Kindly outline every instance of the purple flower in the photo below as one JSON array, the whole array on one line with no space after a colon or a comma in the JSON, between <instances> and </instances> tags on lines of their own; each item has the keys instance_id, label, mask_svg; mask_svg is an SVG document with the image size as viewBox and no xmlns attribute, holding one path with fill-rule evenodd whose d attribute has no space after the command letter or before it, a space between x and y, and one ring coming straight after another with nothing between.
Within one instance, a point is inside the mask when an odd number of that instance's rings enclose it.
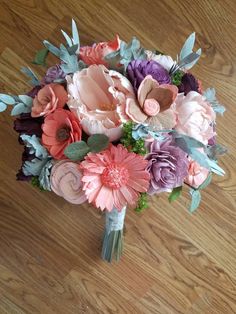
<instances>
[{"instance_id":1,"label":"purple flower","mask_svg":"<svg viewBox=\"0 0 236 314\"><path fill-rule=\"evenodd\" d=\"M131 82L134 88L135 92L137 92L139 86L143 80L147 75L151 75L159 84L169 84L171 83L171 79L169 74L167 70L161 65L155 61L151 60L150 61L146 60L132 60L128 65L127 70L127 74L128 78Z\"/></svg>"},{"instance_id":2,"label":"purple flower","mask_svg":"<svg viewBox=\"0 0 236 314\"><path fill-rule=\"evenodd\" d=\"M185 177L188 175L188 171L189 161L187 157L187 154L178 147L173 144L171 136L163 142L156 140L151 143L149 148L149 152L146 158L149 161L147 169L150 173L151 178L148 193L151 195L155 193L165 192L169 192L174 188L182 185Z\"/></svg>"},{"instance_id":3,"label":"purple flower","mask_svg":"<svg viewBox=\"0 0 236 314\"><path fill-rule=\"evenodd\" d=\"M54 82L54 80L63 79L65 79L66 74L63 71L60 66L60 65L57 64L57 65L51 67L47 70L46 74L42 80L41 83L43 85L49 84Z\"/></svg>"},{"instance_id":4,"label":"purple flower","mask_svg":"<svg viewBox=\"0 0 236 314\"><path fill-rule=\"evenodd\" d=\"M32 176L30 175L31 176L26 176L23 171L23 166L25 161L30 161L35 158L35 155L34 154L30 154L29 152L29 148L25 146L24 149L24 151L22 155L22 165L17 174L16 175L17 180L22 181L27 181L31 180Z\"/></svg>"},{"instance_id":5,"label":"purple flower","mask_svg":"<svg viewBox=\"0 0 236 314\"><path fill-rule=\"evenodd\" d=\"M42 131L41 126L44 120L42 117L37 118L33 118L31 117L31 113L22 113L14 122L14 130L19 133L19 136L23 134L30 135L31 135L35 134L36 136L41 138L42 134ZM19 138L19 142L22 144L20 137Z\"/></svg>"},{"instance_id":6,"label":"purple flower","mask_svg":"<svg viewBox=\"0 0 236 314\"><path fill-rule=\"evenodd\" d=\"M179 91L179 93L184 93L184 95L188 94L190 91L194 91L199 92L199 83L197 79L190 73L185 73L182 78L181 83L178 87Z\"/></svg>"}]
</instances>

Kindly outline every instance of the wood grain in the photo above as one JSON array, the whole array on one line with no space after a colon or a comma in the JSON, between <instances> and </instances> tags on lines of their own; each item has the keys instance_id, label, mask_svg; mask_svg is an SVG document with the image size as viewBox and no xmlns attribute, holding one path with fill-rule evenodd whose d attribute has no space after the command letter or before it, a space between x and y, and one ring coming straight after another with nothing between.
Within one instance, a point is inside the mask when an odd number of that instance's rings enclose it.
<instances>
[{"instance_id":1,"label":"wood grain","mask_svg":"<svg viewBox=\"0 0 236 314\"><path fill-rule=\"evenodd\" d=\"M17 142L17 134L12 131L12 120L7 113L0 114L0 139L1 145L0 180L0 313L29 314L125 313L196 314L208 313L231 314L236 312L236 144L235 104L236 94L236 8L234 0L198 0L194 1L110 0L59 1L55 0L0 0L0 92L24 93L30 89L25 77L18 69L31 62L36 51L42 47L41 40L46 39L58 44L62 39L60 29L70 30L71 17L75 18L79 26L82 44L113 38L117 31L125 41L134 35L140 38L143 45L151 49L157 48L174 56L178 53L185 38L195 29L197 36L197 44L203 48L203 56L194 69L194 74L201 79L205 88L213 86L217 89L218 98L228 108L224 118L219 118L217 128L219 142L228 146L229 153L219 162L226 171L225 177L214 177L213 183L203 193L203 200L198 211L191 216L187 211L188 196L185 190L181 199L170 205L164 195L152 198L149 209L141 215L128 211L126 222L126 244L124 257L119 264L108 265L99 259L104 217L90 205L76 206L69 204L52 193L42 193L28 184L15 181L15 174L20 165L21 149ZM42 75L46 69L31 65L38 75ZM53 57L48 64L53 64Z\"/></svg>"}]
</instances>

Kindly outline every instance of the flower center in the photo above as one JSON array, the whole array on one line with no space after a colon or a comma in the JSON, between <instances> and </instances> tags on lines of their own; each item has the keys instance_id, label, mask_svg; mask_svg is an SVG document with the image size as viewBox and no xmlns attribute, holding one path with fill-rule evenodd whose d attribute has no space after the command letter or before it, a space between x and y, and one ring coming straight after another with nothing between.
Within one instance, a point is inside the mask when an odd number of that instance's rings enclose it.
<instances>
[{"instance_id":1,"label":"flower center","mask_svg":"<svg viewBox=\"0 0 236 314\"><path fill-rule=\"evenodd\" d=\"M113 189L118 189L126 184L129 178L129 174L127 169L118 165L109 165L109 166L105 168L101 176L102 183L106 186Z\"/></svg>"},{"instance_id":2,"label":"flower center","mask_svg":"<svg viewBox=\"0 0 236 314\"><path fill-rule=\"evenodd\" d=\"M105 111L114 111L116 107L115 106L114 104L110 103L108 104L100 104L100 110Z\"/></svg>"},{"instance_id":3,"label":"flower center","mask_svg":"<svg viewBox=\"0 0 236 314\"><path fill-rule=\"evenodd\" d=\"M70 128L68 126L64 126L62 127L57 130L56 137L57 141L62 142L68 139L69 139L70 135Z\"/></svg>"}]
</instances>

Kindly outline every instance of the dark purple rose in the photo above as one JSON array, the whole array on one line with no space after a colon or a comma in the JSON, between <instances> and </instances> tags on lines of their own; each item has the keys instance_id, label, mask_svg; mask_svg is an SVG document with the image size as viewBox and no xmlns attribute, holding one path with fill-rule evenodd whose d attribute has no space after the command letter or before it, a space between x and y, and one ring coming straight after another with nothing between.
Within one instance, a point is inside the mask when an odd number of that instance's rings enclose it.
<instances>
[{"instance_id":1,"label":"dark purple rose","mask_svg":"<svg viewBox=\"0 0 236 314\"><path fill-rule=\"evenodd\" d=\"M146 60L132 60L128 65L127 70L127 74L128 78L131 82L134 88L135 92L137 92L138 88L143 80L147 75L151 75L159 84L169 84L171 83L171 79L169 74L167 70L161 65L155 61L151 60L150 61Z\"/></svg>"},{"instance_id":2,"label":"dark purple rose","mask_svg":"<svg viewBox=\"0 0 236 314\"><path fill-rule=\"evenodd\" d=\"M149 161L147 169L150 173L151 178L148 193L151 195L156 193L165 192L169 192L174 188L182 185L185 177L188 175L188 171L189 161L187 157L187 154L178 147L174 145L171 137L163 142L156 140L151 143L149 148L149 152L146 158Z\"/></svg>"},{"instance_id":3,"label":"dark purple rose","mask_svg":"<svg viewBox=\"0 0 236 314\"><path fill-rule=\"evenodd\" d=\"M42 87L38 85L38 86L33 87L27 94L29 96L33 98L36 96L41 88Z\"/></svg>"},{"instance_id":4,"label":"dark purple rose","mask_svg":"<svg viewBox=\"0 0 236 314\"><path fill-rule=\"evenodd\" d=\"M23 166L25 161L30 161L35 158L35 155L34 154L30 154L29 152L29 148L25 146L24 149L24 151L22 155L22 165L17 174L16 175L17 180L22 181L27 181L31 180L32 176L30 175L31 176L26 176L23 171Z\"/></svg>"},{"instance_id":5,"label":"dark purple rose","mask_svg":"<svg viewBox=\"0 0 236 314\"><path fill-rule=\"evenodd\" d=\"M42 80L41 83L43 85L49 84L54 82L54 80L63 79L64 79L66 75L61 68L60 65L57 64L57 65L51 67L47 70L46 74Z\"/></svg>"},{"instance_id":6,"label":"dark purple rose","mask_svg":"<svg viewBox=\"0 0 236 314\"><path fill-rule=\"evenodd\" d=\"M199 83L197 79L190 73L185 73L182 78L181 83L178 87L179 91L179 93L184 93L184 95L188 94L190 91L194 91L199 92Z\"/></svg>"},{"instance_id":7,"label":"dark purple rose","mask_svg":"<svg viewBox=\"0 0 236 314\"><path fill-rule=\"evenodd\" d=\"M31 113L24 113L19 116L19 117L15 119L14 124L14 130L19 133L19 136L22 135L22 134L31 135L35 134L36 136L41 138L42 134L42 131L41 126L44 120L43 117L36 118L32 118L31 115ZM20 137L19 138L19 140L22 145L22 143Z\"/></svg>"}]
</instances>

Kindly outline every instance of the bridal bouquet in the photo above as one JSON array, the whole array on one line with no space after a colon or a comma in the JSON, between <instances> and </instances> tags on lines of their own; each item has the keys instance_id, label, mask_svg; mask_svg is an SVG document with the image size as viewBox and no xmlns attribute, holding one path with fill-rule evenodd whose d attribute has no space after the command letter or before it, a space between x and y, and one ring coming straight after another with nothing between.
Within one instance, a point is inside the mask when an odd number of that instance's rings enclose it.
<instances>
[{"instance_id":1,"label":"bridal bouquet","mask_svg":"<svg viewBox=\"0 0 236 314\"><path fill-rule=\"evenodd\" d=\"M209 184L213 173L220 175L225 174L217 162L217 157L225 152L225 148L216 143L216 114L224 113L224 107L217 102L214 88L209 88L204 91L201 82L189 70L200 58L201 48L194 52L195 34L190 35L176 59L157 51L151 51L143 48L135 37L128 43L123 42L117 34L113 41L96 43L90 46L80 46L79 34L75 23L72 19L72 37L63 31L66 42L57 47L45 40L43 49L36 53L34 64L45 66L48 52L58 57L58 63L48 68L43 78L39 79L29 66L21 70L28 76L33 87L27 94L21 95L0 94L0 111L4 111L7 107L11 107L11 115L16 116L14 128L19 134L19 141L24 147L22 166L17 175L17 179L30 181L42 190L52 191L69 202L75 204L90 203L106 213L106 223L103 241L102 258L110 262L114 256L117 260L121 257L123 242L123 227L127 207L140 211L147 207L148 196L168 192L170 202L178 198L184 185L189 187L191 199L189 209L191 213L198 207L201 197L201 190Z\"/></svg>"}]
</instances>

